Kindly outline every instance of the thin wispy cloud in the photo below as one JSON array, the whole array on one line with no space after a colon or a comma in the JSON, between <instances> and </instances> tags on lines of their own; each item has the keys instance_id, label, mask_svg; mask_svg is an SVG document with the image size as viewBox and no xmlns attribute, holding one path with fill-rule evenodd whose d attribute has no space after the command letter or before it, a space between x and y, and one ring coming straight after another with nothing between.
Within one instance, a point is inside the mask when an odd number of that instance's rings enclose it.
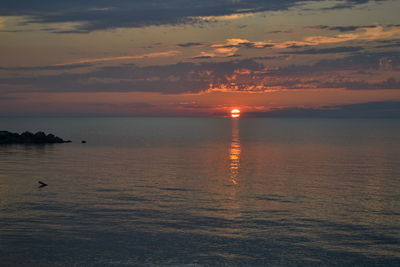
<instances>
[{"instance_id":1,"label":"thin wispy cloud","mask_svg":"<svg viewBox=\"0 0 400 267\"><path fill-rule=\"evenodd\" d=\"M232 39L227 39L224 43L220 44L214 44L210 46L212 47L221 48L225 48L234 47L238 48L242 47L247 48L260 48L271 47L275 45L270 42L256 41L251 41L246 39L236 38L230 38Z\"/></svg>"},{"instance_id":2,"label":"thin wispy cloud","mask_svg":"<svg viewBox=\"0 0 400 267\"><path fill-rule=\"evenodd\" d=\"M258 13L241 13L237 14L224 15L216 16L203 16L195 17L195 19L203 21L224 21L235 20L250 17L254 16Z\"/></svg>"},{"instance_id":3,"label":"thin wispy cloud","mask_svg":"<svg viewBox=\"0 0 400 267\"><path fill-rule=\"evenodd\" d=\"M0 70L5 71L50 71L69 70L81 68L88 67L92 66L92 64L84 63L79 63L77 64L68 64L62 65L64 64L52 65L44 65L28 66L8 67L0 67Z\"/></svg>"},{"instance_id":4,"label":"thin wispy cloud","mask_svg":"<svg viewBox=\"0 0 400 267\"><path fill-rule=\"evenodd\" d=\"M329 36L324 36L320 35L314 36L310 36L306 37L301 40L297 41L287 41L279 43L274 44L274 47L279 48L287 48L293 46L313 46L325 44L333 44L346 42L351 41L367 41L385 39L396 38L400 36L400 27L391 27L378 26L371 28L362 28L361 32L348 33Z\"/></svg>"},{"instance_id":5,"label":"thin wispy cloud","mask_svg":"<svg viewBox=\"0 0 400 267\"><path fill-rule=\"evenodd\" d=\"M196 42L185 42L187 43L183 43L177 44L177 46L184 47L196 47L205 45L204 43Z\"/></svg>"},{"instance_id":6,"label":"thin wispy cloud","mask_svg":"<svg viewBox=\"0 0 400 267\"><path fill-rule=\"evenodd\" d=\"M308 26L303 28L305 29L319 31L330 31L349 32L359 30L359 29L374 28L377 26L375 25L357 26L333 26L321 25L317 25L315 26Z\"/></svg>"},{"instance_id":7,"label":"thin wispy cloud","mask_svg":"<svg viewBox=\"0 0 400 267\"><path fill-rule=\"evenodd\" d=\"M360 51L364 49L364 47L358 46L341 46L339 47L325 48L317 49L315 48L307 49L299 51L298 50L292 51L287 51L281 53L283 54L304 55L328 54L341 53L357 52Z\"/></svg>"},{"instance_id":8,"label":"thin wispy cloud","mask_svg":"<svg viewBox=\"0 0 400 267\"><path fill-rule=\"evenodd\" d=\"M127 60L142 59L149 58L168 57L172 57L177 55L181 52L174 50L170 50L172 51L158 52L150 53L139 55L126 56L110 57L99 58L83 59L78 60L70 62L61 63L59 64L55 64L55 66L73 65L80 64L96 63L100 62L117 61Z\"/></svg>"}]
</instances>

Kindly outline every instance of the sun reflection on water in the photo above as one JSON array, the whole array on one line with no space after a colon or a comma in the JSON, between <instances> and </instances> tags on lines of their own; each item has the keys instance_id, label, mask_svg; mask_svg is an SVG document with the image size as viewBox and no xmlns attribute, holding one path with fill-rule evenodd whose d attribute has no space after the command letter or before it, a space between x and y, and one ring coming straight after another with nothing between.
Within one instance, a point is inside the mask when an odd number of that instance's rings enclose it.
<instances>
[{"instance_id":1,"label":"sun reflection on water","mask_svg":"<svg viewBox=\"0 0 400 267\"><path fill-rule=\"evenodd\" d=\"M232 123L232 133L230 149L229 155L230 163L229 170L230 168L230 176L232 184L238 184L238 178L240 167L241 146L240 142L239 129L239 120L233 118Z\"/></svg>"}]
</instances>

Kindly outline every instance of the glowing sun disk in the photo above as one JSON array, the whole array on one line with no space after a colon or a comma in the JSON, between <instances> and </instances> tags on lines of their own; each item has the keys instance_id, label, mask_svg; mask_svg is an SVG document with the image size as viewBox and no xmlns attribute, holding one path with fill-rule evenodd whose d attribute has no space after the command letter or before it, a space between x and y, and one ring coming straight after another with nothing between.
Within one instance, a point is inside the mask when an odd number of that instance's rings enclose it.
<instances>
[{"instance_id":1,"label":"glowing sun disk","mask_svg":"<svg viewBox=\"0 0 400 267\"><path fill-rule=\"evenodd\" d=\"M232 118L236 118L240 117L240 110L238 109L232 109L231 112L231 116Z\"/></svg>"}]
</instances>

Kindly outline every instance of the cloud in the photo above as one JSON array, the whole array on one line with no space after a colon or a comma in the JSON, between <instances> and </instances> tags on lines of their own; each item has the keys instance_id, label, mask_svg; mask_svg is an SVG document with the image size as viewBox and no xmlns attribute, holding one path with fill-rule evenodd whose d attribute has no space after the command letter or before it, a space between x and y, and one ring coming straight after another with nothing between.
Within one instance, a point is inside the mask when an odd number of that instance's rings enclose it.
<instances>
[{"instance_id":1,"label":"cloud","mask_svg":"<svg viewBox=\"0 0 400 267\"><path fill-rule=\"evenodd\" d=\"M62 63L56 65L54 66L73 65L81 64L94 63L100 62L115 61L128 60L137 59L150 58L167 57L171 57L179 54L181 52L174 50L170 50L172 51L158 52L150 53L139 55L128 56L110 57L98 58L86 59L82 59L70 62Z\"/></svg>"},{"instance_id":2,"label":"cloud","mask_svg":"<svg viewBox=\"0 0 400 267\"><path fill-rule=\"evenodd\" d=\"M346 46L342 46L340 47L326 48L320 49L310 48L312 49L307 49L300 51L292 51L282 52L282 54L296 54L300 55L305 54L325 54L336 53L340 53L357 52L364 49L363 47Z\"/></svg>"},{"instance_id":3,"label":"cloud","mask_svg":"<svg viewBox=\"0 0 400 267\"><path fill-rule=\"evenodd\" d=\"M2 0L0 11L0 16L22 16L26 18L25 23L66 23L74 25L70 30L61 29L53 31L57 33L84 33L101 30L120 28L141 27L155 25L173 25L185 23L195 23L213 20L229 20L246 17L256 13L270 11L287 10L292 7L299 7L299 4L308 2L305 0L271 0L267 1L263 0L220 1L210 0L171 0L167 2L160 0L135 1L117 0L58 1L52 0L32 1L20 0ZM344 0L348 8L368 2L369 0L358 1L352 0Z\"/></svg>"},{"instance_id":4,"label":"cloud","mask_svg":"<svg viewBox=\"0 0 400 267\"><path fill-rule=\"evenodd\" d=\"M227 61L223 62L202 62L196 63L186 62L168 65L152 66L138 66L131 64L122 64L118 66L98 67L92 66L83 73L69 72L65 71L57 74L51 74L45 73L41 75L27 74L0 78L0 90L4 93L29 92L156 92L164 94L178 94L216 92L259 93L283 90L303 90L333 88L352 90L369 90L400 89L399 81L395 72L400 69L400 54L395 52L384 52L380 53L356 53L340 58L320 60L313 64L307 65L293 65L278 67L270 67L267 60L263 65L257 60L280 59L285 59L286 55Z\"/></svg>"},{"instance_id":5,"label":"cloud","mask_svg":"<svg viewBox=\"0 0 400 267\"><path fill-rule=\"evenodd\" d=\"M329 10L342 9L353 8L355 5L364 4L370 1L368 0L350 0L348 1L336 1L340 3L338 3L330 7L322 8L322 10ZM386 1L384 0L375 0L378 1Z\"/></svg>"},{"instance_id":6,"label":"cloud","mask_svg":"<svg viewBox=\"0 0 400 267\"><path fill-rule=\"evenodd\" d=\"M149 58L168 57L172 57L179 54L181 52L174 50L169 51L149 53L140 55L127 56L111 57L84 59L83 59L51 65L35 66L29 66L7 67L0 67L0 71L32 71L36 70L40 71L45 70L68 70L73 69L93 66L92 62L93 63L114 61L118 61L140 59Z\"/></svg>"},{"instance_id":7,"label":"cloud","mask_svg":"<svg viewBox=\"0 0 400 267\"><path fill-rule=\"evenodd\" d=\"M358 80L354 81L355 80L332 82L321 83L320 86L324 88L344 88L350 90L376 90L391 89L400 90L400 82L393 77L391 77L383 81L377 82L367 82L362 80Z\"/></svg>"},{"instance_id":8,"label":"cloud","mask_svg":"<svg viewBox=\"0 0 400 267\"><path fill-rule=\"evenodd\" d=\"M0 78L0 87L5 92L16 92L16 90L9 90L6 88L16 87L20 88L18 92L94 92L157 92L165 94L200 93L208 90L211 84L217 84L227 82L226 78L236 71L241 69L256 70L263 70L263 65L251 60L236 60L227 62L179 63L171 65L141 67L133 65L125 65L109 67L104 67L83 73L65 73L49 75L36 76L38 75Z\"/></svg>"},{"instance_id":9,"label":"cloud","mask_svg":"<svg viewBox=\"0 0 400 267\"><path fill-rule=\"evenodd\" d=\"M388 40L388 41L392 42L387 44L375 46L375 48L395 48L400 47L400 40Z\"/></svg>"},{"instance_id":10,"label":"cloud","mask_svg":"<svg viewBox=\"0 0 400 267\"><path fill-rule=\"evenodd\" d=\"M9 96L0 96L0 101L6 101L15 100L19 100L24 99L23 97Z\"/></svg>"},{"instance_id":11,"label":"cloud","mask_svg":"<svg viewBox=\"0 0 400 267\"><path fill-rule=\"evenodd\" d=\"M150 103L142 102L130 102L128 103L85 103L85 105L89 105L98 107L117 108L121 108L140 109L147 109L156 107L158 106Z\"/></svg>"},{"instance_id":12,"label":"cloud","mask_svg":"<svg viewBox=\"0 0 400 267\"><path fill-rule=\"evenodd\" d=\"M45 70L66 70L87 67L94 65L92 63L104 62L129 60L150 58L167 57L172 57L181 53L175 50L170 51L158 52L150 53L139 55L127 56L111 57L97 58L81 59L69 62L66 62L52 65L34 66L5 67L0 67L0 70L7 71L22 71Z\"/></svg>"},{"instance_id":13,"label":"cloud","mask_svg":"<svg viewBox=\"0 0 400 267\"><path fill-rule=\"evenodd\" d=\"M296 89L305 90L310 89L333 88L351 90L380 90L391 89L396 90L400 89L400 85L395 72L400 69L400 57L399 53L391 52L383 52L381 53L357 53L340 58L334 59L322 59L311 65L292 65L276 68L266 69L265 73L253 75L253 80L257 81L264 84L266 90L275 90Z\"/></svg>"},{"instance_id":14,"label":"cloud","mask_svg":"<svg viewBox=\"0 0 400 267\"><path fill-rule=\"evenodd\" d=\"M306 37L302 40L298 41L287 41L275 44L274 47L279 48L287 48L293 46L312 46L324 44L332 44L345 42L352 41L360 41L358 40L367 41L392 38L400 36L400 27L389 27L377 26L373 28L363 28L363 32L348 33L331 36L310 36Z\"/></svg>"},{"instance_id":15,"label":"cloud","mask_svg":"<svg viewBox=\"0 0 400 267\"><path fill-rule=\"evenodd\" d=\"M253 42L246 39L234 38L230 38L232 39L228 39L223 43L212 44L208 47L212 50L202 52L198 55L191 58L196 59L206 59L220 57L235 57L240 56L236 52L241 48L262 48L274 46L269 43L261 42Z\"/></svg>"},{"instance_id":16,"label":"cloud","mask_svg":"<svg viewBox=\"0 0 400 267\"><path fill-rule=\"evenodd\" d=\"M275 30L273 31L267 32L273 34L288 33L293 33L293 31L291 30Z\"/></svg>"},{"instance_id":17,"label":"cloud","mask_svg":"<svg viewBox=\"0 0 400 267\"><path fill-rule=\"evenodd\" d=\"M341 58L331 59L323 59L311 65L291 65L270 70L268 75L277 76L282 76L303 77L311 74L315 75L319 75L326 73L333 75L333 72L360 71L374 70L373 71L385 70L387 65L390 64L390 69L395 70L400 70L400 54L397 52L365 52L363 53L355 53Z\"/></svg>"},{"instance_id":18,"label":"cloud","mask_svg":"<svg viewBox=\"0 0 400 267\"><path fill-rule=\"evenodd\" d=\"M192 57L192 59L210 59L214 57L215 56L212 56L206 53L205 53Z\"/></svg>"},{"instance_id":19,"label":"cloud","mask_svg":"<svg viewBox=\"0 0 400 267\"><path fill-rule=\"evenodd\" d=\"M188 43L183 43L177 44L178 46L183 47L187 47L200 46L204 45L204 43L194 42L186 42Z\"/></svg>"},{"instance_id":20,"label":"cloud","mask_svg":"<svg viewBox=\"0 0 400 267\"><path fill-rule=\"evenodd\" d=\"M345 32L360 30L358 29L375 28L376 26L376 25L358 26L330 26L322 25L318 25L316 26L308 26L303 28L313 30L334 31Z\"/></svg>"},{"instance_id":21,"label":"cloud","mask_svg":"<svg viewBox=\"0 0 400 267\"><path fill-rule=\"evenodd\" d=\"M0 67L0 70L7 71L32 71L36 70L40 71L45 70L67 70L79 68L88 67L92 66L91 64L87 64L81 63L83 64L77 64L57 65L53 65L33 66L29 66L9 67Z\"/></svg>"},{"instance_id":22,"label":"cloud","mask_svg":"<svg viewBox=\"0 0 400 267\"><path fill-rule=\"evenodd\" d=\"M233 57L237 55L235 53L237 52L238 48L234 47L218 47L220 48L216 48L210 51L204 52L202 52L198 55L191 58L196 59L206 59L220 57Z\"/></svg>"},{"instance_id":23,"label":"cloud","mask_svg":"<svg viewBox=\"0 0 400 267\"><path fill-rule=\"evenodd\" d=\"M215 108L214 106L207 105L203 105L199 104L195 101L191 101L193 102L186 102L172 103L168 105L174 108L178 108L196 110L209 110Z\"/></svg>"},{"instance_id":24,"label":"cloud","mask_svg":"<svg viewBox=\"0 0 400 267\"><path fill-rule=\"evenodd\" d=\"M253 13L240 13L238 14L223 15L215 16L205 16L197 17L197 19L204 21L221 21L234 20L249 17L256 15Z\"/></svg>"},{"instance_id":25,"label":"cloud","mask_svg":"<svg viewBox=\"0 0 400 267\"><path fill-rule=\"evenodd\" d=\"M4 29L5 28L5 24L6 18L2 17L0 17L0 29Z\"/></svg>"},{"instance_id":26,"label":"cloud","mask_svg":"<svg viewBox=\"0 0 400 267\"><path fill-rule=\"evenodd\" d=\"M399 82L395 77L395 71L400 68L400 55L397 53L357 53L338 59L324 59L310 65L292 65L276 68L269 68L267 64L263 69L244 71L237 70L221 79L217 82L210 84L209 92L217 91L222 92L258 93L285 90L306 90L315 89L319 90L329 88L351 90L384 90L388 89L399 90L400 86Z\"/></svg>"},{"instance_id":27,"label":"cloud","mask_svg":"<svg viewBox=\"0 0 400 267\"><path fill-rule=\"evenodd\" d=\"M224 43L220 44L215 44L211 45L211 47L222 48L241 48L239 47L248 48L258 48L273 47L274 45L269 42L270 43L266 42L258 41L259 42L250 41L246 39L234 38L230 38L232 39L227 39Z\"/></svg>"},{"instance_id":28,"label":"cloud","mask_svg":"<svg viewBox=\"0 0 400 267\"><path fill-rule=\"evenodd\" d=\"M302 117L337 118L400 118L400 102L396 101L380 101L378 102L372 102L353 104L326 106L313 108L295 107L288 107L278 108L262 112L248 112L244 115L251 117Z\"/></svg>"},{"instance_id":29,"label":"cloud","mask_svg":"<svg viewBox=\"0 0 400 267\"><path fill-rule=\"evenodd\" d=\"M300 40L292 40L279 42L267 41L252 41L247 39L235 38L226 39L225 42L213 44L210 46L216 48L275 48L279 49L292 48L297 48L309 46L313 46L333 44L342 43L352 41L362 41L383 40L400 37L400 28L396 25L391 25L387 27L377 25L373 27L369 28L364 27L358 32L324 36L320 35L307 36ZM346 48L349 49L353 51L359 48ZM336 52L328 52L330 50L325 50L327 53L338 53ZM345 48L341 47L336 49L340 50ZM324 54L324 49L319 51ZM317 51L308 50L312 53Z\"/></svg>"}]
</instances>

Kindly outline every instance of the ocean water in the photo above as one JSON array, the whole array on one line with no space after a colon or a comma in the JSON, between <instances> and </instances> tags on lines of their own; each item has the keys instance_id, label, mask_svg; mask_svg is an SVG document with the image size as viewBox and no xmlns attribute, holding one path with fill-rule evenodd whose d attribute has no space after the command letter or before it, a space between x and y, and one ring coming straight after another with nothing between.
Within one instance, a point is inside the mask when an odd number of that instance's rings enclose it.
<instances>
[{"instance_id":1,"label":"ocean water","mask_svg":"<svg viewBox=\"0 0 400 267\"><path fill-rule=\"evenodd\" d=\"M21 132L26 130L51 132L65 139L71 139L73 143L37 146L31 145L14 145L0 146L0 266L400 266L400 120L337 119L199 118L0 118L0 130ZM38 180L46 182L48 187L38 188Z\"/></svg>"}]
</instances>

